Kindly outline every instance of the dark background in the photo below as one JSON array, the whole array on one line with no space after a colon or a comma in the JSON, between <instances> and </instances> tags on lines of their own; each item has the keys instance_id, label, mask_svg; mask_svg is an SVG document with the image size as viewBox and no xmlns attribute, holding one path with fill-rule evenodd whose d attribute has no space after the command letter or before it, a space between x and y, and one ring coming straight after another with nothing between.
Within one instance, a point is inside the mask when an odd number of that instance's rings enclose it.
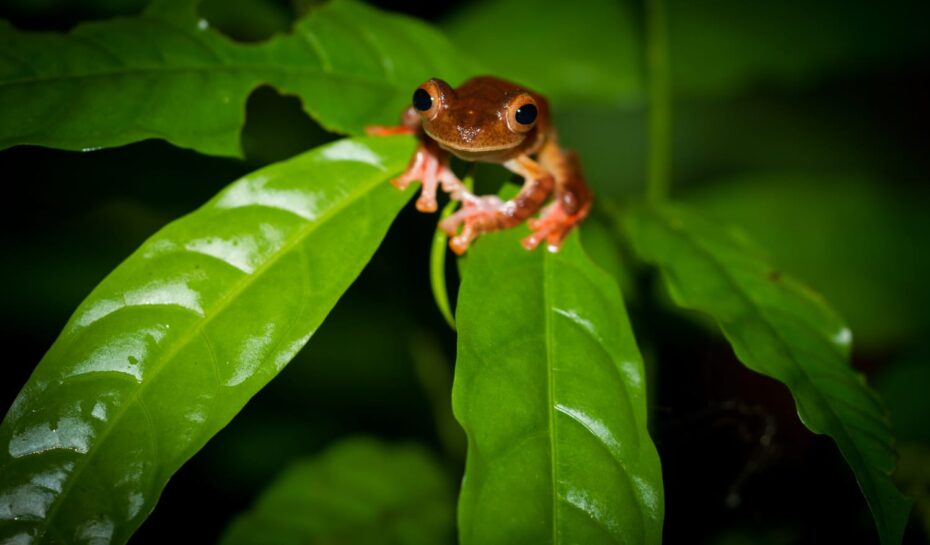
<instances>
[{"instance_id":1,"label":"dark background","mask_svg":"<svg viewBox=\"0 0 930 545\"><path fill-rule=\"evenodd\" d=\"M930 251L927 184L930 172L930 13L925 2L892 2L876 6L838 1L786 2L761 14L739 2L707 2L707 14L672 25L674 105L674 196L691 201L722 221L737 223L770 250L774 261L823 292L851 322L856 339L854 363L886 397L901 445L901 485L921 497L905 541L924 544L930 521L930 363L928 359ZM427 257L435 219L408 208L393 226L382 248L304 351L221 432L170 481L156 510L133 539L133 543L163 543L182 534L185 542L210 542L290 460L316 452L337 437L360 433L423 441L443 457L454 480L462 471L461 443L434 416L443 410L430 399L449 399L442 371L451 372L456 340L437 312L429 291ZM878 543L869 514L853 477L830 439L811 435L798 421L790 394L777 383L744 370L723 340L697 318L672 311L652 275L631 265L623 284L638 339L655 377L653 429L662 460L667 502L666 544ZM242 139L246 160L210 158L156 140L86 154L23 146L0 152L4 200L0 238L5 258L0 273L0 328L6 350L0 404L7 408L75 307L107 273L159 227L193 209L240 175L332 139L300 110L298 100L261 87L250 96ZM553 101L563 142L579 150L600 199L628 200L643 193L646 118L643 103L617 105L580 97ZM236 39L255 41L288 29L296 15L312 8L313 1L206 0L200 14ZM0 1L0 16L27 30L66 30L80 21L137 13L145 0L29 1ZM474 2L376 2L448 27L466 49L486 36L461 37L463 21L483 8ZM547 46L520 41L521 20L516 18L508 57L545 64ZM736 80L715 79L715 70L732 65L745 47L750 67ZM554 2L526 2L526 10L544 10ZM643 6L630 7L641 34ZM696 49L675 44L699 36ZM717 37L717 25L736 33ZM439 384L423 378L439 370ZM553 34L553 42L573 37Z\"/></svg>"}]
</instances>

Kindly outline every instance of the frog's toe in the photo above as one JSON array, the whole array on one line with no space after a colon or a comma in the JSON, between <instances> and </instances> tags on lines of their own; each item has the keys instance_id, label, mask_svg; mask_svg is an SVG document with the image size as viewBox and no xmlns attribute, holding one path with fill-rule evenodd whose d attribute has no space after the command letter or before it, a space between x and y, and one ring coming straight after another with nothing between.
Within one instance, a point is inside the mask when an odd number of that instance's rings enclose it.
<instances>
[{"instance_id":1,"label":"frog's toe","mask_svg":"<svg viewBox=\"0 0 930 545\"><path fill-rule=\"evenodd\" d=\"M552 252L558 251L562 243L572 229L586 217L589 210L589 206L584 207L574 214L567 214L559 202L555 202L546 208L539 219L532 219L527 222L533 233L522 240L521 244L528 250L532 250L539 246L542 242L546 240L548 250Z\"/></svg>"}]
</instances>

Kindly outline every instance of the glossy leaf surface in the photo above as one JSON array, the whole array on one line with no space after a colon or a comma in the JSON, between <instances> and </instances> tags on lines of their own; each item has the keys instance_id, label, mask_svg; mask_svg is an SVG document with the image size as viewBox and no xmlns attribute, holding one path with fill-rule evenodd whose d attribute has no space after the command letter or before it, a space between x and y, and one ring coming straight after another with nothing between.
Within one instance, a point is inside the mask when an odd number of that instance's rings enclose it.
<instances>
[{"instance_id":1,"label":"glossy leaf surface","mask_svg":"<svg viewBox=\"0 0 930 545\"><path fill-rule=\"evenodd\" d=\"M414 147L410 138L342 140L256 172L232 184L203 207L163 228L109 275L78 308L18 396L0 428L0 543L124 543L151 511L168 479L299 351L370 258L409 194L397 191L386 182L403 168Z\"/></svg>"},{"instance_id":2,"label":"glossy leaf surface","mask_svg":"<svg viewBox=\"0 0 930 545\"><path fill-rule=\"evenodd\" d=\"M360 135L368 123L396 124L415 87L424 80L438 74L458 84L466 65L444 37L424 23L380 11L351 0L336 0L314 11L296 26L292 34L277 36L262 44L237 44L196 17L196 3L179 0L156 0L142 16L79 25L69 34L23 32L0 20L0 104L11 105L0 118L0 148L24 143L77 150L120 145L148 138L160 138L207 154L241 156L239 132L244 122L244 103L250 91L267 83L302 100L305 111L330 131Z\"/></svg>"},{"instance_id":3,"label":"glossy leaf surface","mask_svg":"<svg viewBox=\"0 0 930 545\"><path fill-rule=\"evenodd\" d=\"M317 457L295 462L264 492L253 507L234 521L221 541L221 545L251 545L261 543L281 545L318 545L338 543L344 545L439 545L452 542L454 535L454 507L452 486L438 462L422 448L415 445L390 445L366 438L353 438L338 443Z\"/></svg>"},{"instance_id":4,"label":"glossy leaf surface","mask_svg":"<svg viewBox=\"0 0 930 545\"><path fill-rule=\"evenodd\" d=\"M909 502L898 492L890 477L895 465L892 437L885 410L876 394L866 386L865 379L848 365L852 333L817 294L767 265L751 247L722 228L704 220L684 207L668 206L660 208L638 208L628 212L626 226L637 253L660 270L674 301L685 308L702 311L715 318L741 362L751 369L784 383L793 394L801 420L812 432L831 436L854 472L874 516L883 545L899 544L909 511Z\"/></svg>"},{"instance_id":5,"label":"glossy leaf surface","mask_svg":"<svg viewBox=\"0 0 930 545\"><path fill-rule=\"evenodd\" d=\"M525 251L518 242L524 231L519 228L481 238L470 251L457 306L458 350L453 391L453 409L468 436L468 457L459 506L459 534L462 545L602 543L660 544L664 503L659 459L648 433L643 366L616 283L587 257L574 233L558 253Z\"/></svg>"}]
</instances>

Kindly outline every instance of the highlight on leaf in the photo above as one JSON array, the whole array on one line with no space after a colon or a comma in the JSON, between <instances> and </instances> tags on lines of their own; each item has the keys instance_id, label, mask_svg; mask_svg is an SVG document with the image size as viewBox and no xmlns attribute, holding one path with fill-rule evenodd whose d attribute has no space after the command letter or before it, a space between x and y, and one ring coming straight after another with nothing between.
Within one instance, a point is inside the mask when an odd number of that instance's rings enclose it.
<instances>
[{"instance_id":1,"label":"highlight on leaf","mask_svg":"<svg viewBox=\"0 0 930 545\"><path fill-rule=\"evenodd\" d=\"M236 415L246 402L282 369L304 345L373 254L410 193L397 191L386 182L401 170L413 146L408 138L345 139L258 171L230 185L200 209L162 228L116 269L82 303L23 388L0 427L0 541L33 543L80 542L93 538L105 543L124 543L152 510L170 476Z\"/></svg>"}]
</instances>

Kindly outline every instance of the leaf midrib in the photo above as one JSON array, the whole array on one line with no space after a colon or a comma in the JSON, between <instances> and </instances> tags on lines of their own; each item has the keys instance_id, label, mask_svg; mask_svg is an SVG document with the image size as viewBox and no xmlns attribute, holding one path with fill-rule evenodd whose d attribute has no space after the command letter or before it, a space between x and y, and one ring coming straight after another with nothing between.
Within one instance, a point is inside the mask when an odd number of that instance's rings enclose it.
<instances>
[{"instance_id":1,"label":"leaf midrib","mask_svg":"<svg viewBox=\"0 0 930 545\"><path fill-rule=\"evenodd\" d=\"M550 262L551 258L547 250L543 255L543 288L544 322L546 349L547 385L547 412L549 429L551 474L552 484L552 544L556 545L560 543L558 527L559 513L559 484L557 466L557 456L556 452L558 443L556 428L556 415L554 390L554 357L552 353L554 337L552 331L551 315L553 307L549 276Z\"/></svg>"},{"instance_id":2,"label":"leaf midrib","mask_svg":"<svg viewBox=\"0 0 930 545\"><path fill-rule=\"evenodd\" d=\"M375 176L369 184L360 185L361 189L350 193L348 197L319 216L314 221L310 221L264 263L250 274L246 274L232 286L230 290L209 309L200 320L198 324L188 329L172 346L156 359L152 374L134 390L109 421L110 425L106 427L86 453L75 462L75 467L59 493L50 506L35 538L37 544L44 538L53 520L73 486L78 481L101 445L105 443L111 432L128 412L128 408L136 404L148 384L152 383L172 359L198 335L202 333L204 327L236 300L236 296L246 291L265 272L313 233L330 218L349 206L374 189L383 181L383 177ZM251 203L238 208L244 208L261 204Z\"/></svg>"}]
</instances>

